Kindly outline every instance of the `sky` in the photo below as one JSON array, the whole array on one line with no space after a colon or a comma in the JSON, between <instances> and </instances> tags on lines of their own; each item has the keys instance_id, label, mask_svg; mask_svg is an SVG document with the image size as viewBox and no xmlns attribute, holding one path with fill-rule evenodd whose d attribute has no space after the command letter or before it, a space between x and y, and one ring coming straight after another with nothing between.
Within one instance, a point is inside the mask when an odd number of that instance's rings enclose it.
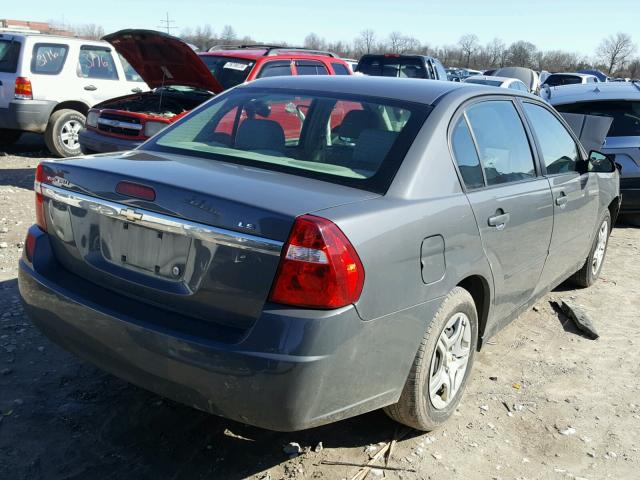
<instances>
[{"instance_id":1,"label":"sky","mask_svg":"<svg viewBox=\"0 0 640 480\"><path fill-rule=\"evenodd\" d=\"M526 1L482 0L322 0L318 2L299 0L240 0L232 1L178 0L102 0L97 8L81 8L91 2L76 2L62 3L49 0L31 0L26 3L3 0L0 17L12 19L63 22L67 24L100 24L108 33L125 28L142 28L159 29L168 12L174 35L186 28L210 23L215 32L220 32L224 25L230 24L240 36L248 35L257 40L267 42L285 41L291 44L302 44L307 33L314 32L325 39L352 41L363 29L373 29L379 38L388 36L391 31L399 31L432 46L455 44L463 34L475 33L483 44L497 37L508 43L518 40L530 41L543 50L561 49L591 56L603 37L621 31L630 34L640 44L640 0L530 0Z\"/></svg>"}]
</instances>

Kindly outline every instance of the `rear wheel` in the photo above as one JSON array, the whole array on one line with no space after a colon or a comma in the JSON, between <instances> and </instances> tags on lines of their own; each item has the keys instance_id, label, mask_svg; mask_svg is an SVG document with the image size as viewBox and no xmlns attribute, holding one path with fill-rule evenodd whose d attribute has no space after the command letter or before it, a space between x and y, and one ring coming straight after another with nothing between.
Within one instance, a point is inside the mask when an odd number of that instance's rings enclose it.
<instances>
[{"instance_id":1,"label":"rear wheel","mask_svg":"<svg viewBox=\"0 0 640 480\"><path fill-rule=\"evenodd\" d=\"M582 268L573 275L573 280L578 286L585 287L589 287L599 278L605 258L609 235L611 228L611 217L608 209L604 214L599 224L593 243L591 250Z\"/></svg>"},{"instance_id":2,"label":"rear wheel","mask_svg":"<svg viewBox=\"0 0 640 480\"><path fill-rule=\"evenodd\" d=\"M393 419L418 430L429 431L444 423L452 414L459 403L472 369L477 342L478 328L478 319L475 304L469 292L460 287L455 287L448 295L437 312L424 336L398 403L385 408L385 412Z\"/></svg>"},{"instance_id":3,"label":"rear wheel","mask_svg":"<svg viewBox=\"0 0 640 480\"><path fill-rule=\"evenodd\" d=\"M0 146L8 146L13 144L19 140L23 132L19 130L5 129L0 129Z\"/></svg>"},{"instance_id":4,"label":"rear wheel","mask_svg":"<svg viewBox=\"0 0 640 480\"><path fill-rule=\"evenodd\" d=\"M45 143L52 154L62 157L70 157L82 154L78 138L79 131L85 127L85 116L76 110L66 109L55 111L50 117L47 128L44 135Z\"/></svg>"}]
</instances>

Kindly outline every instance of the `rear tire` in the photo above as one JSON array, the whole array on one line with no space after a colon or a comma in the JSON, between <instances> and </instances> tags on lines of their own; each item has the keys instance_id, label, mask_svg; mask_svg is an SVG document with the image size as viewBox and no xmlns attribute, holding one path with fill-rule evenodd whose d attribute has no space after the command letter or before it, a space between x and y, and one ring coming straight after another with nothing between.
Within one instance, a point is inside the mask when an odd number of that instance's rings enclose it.
<instances>
[{"instance_id":1,"label":"rear tire","mask_svg":"<svg viewBox=\"0 0 640 480\"><path fill-rule=\"evenodd\" d=\"M459 403L472 369L477 342L478 330L478 319L475 304L469 292L460 287L456 287L446 297L430 324L423 338L400 398L398 402L384 409L385 413L396 421L418 430L429 431L441 425L452 415Z\"/></svg>"},{"instance_id":2,"label":"rear tire","mask_svg":"<svg viewBox=\"0 0 640 480\"><path fill-rule=\"evenodd\" d=\"M61 109L53 113L50 118L44 135L44 139L47 147L52 154L61 157L68 157L80 155L82 154L78 140L78 133L85 125L86 118L83 114L75 110L67 109Z\"/></svg>"},{"instance_id":3,"label":"rear tire","mask_svg":"<svg viewBox=\"0 0 640 480\"><path fill-rule=\"evenodd\" d=\"M581 287L588 287L594 284L599 277L604 263L608 241L611 230L611 217L609 211L606 210L598 225L592 247L585 263L579 271L575 273L572 279L574 283Z\"/></svg>"},{"instance_id":4,"label":"rear tire","mask_svg":"<svg viewBox=\"0 0 640 480\"><path fill-rule=\"evenodd\" d=\"M23 132L19 130L7 129L0 129L0 146L9 146L17 142L20 138Z\"/></svg>"}]
</instances>

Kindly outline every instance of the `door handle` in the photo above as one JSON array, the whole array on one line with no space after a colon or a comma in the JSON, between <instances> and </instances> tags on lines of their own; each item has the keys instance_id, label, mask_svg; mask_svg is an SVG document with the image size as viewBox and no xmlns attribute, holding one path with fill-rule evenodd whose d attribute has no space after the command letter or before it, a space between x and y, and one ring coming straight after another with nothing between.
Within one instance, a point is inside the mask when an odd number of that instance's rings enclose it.
<instances>
[{"instance_id":1,"label":"door handle","mask_svg":"<svg viewBox=\"0 0 640 480\"><path fill-rule=\"evenodd\" d=\"M497 214L488 218L488 222L489 226L495 227L499 230L504 229L505 225L509 222L510 218L510 214L503 211L500 209L495 213Z\"/></svg>"},{"instance_id":2,"label":"door handle","mask_svg":"<svg viewBox=\"0 0 640 480\"><path fill-rule=\"evenodd\" d=\"M567 195L563 192L562 193L561 191L560 196L557 197L555 201L556 205L562 208L564 208L567 203L568 203L568 199Z\"/></svg>"},{"instance_id":3,"label":"door handle","mask_svg":"<svg viewBox=\"0 0 640 480\"><path fill-rule=\"evenodd\" d=\"M93 85L88 85L83 88L88 91L93 91L98 90L96 89L98 88Z\"/></svg>"},{"instance_id":4,"label":"door handle","mask_svg":"<svg viewBox=\"0 0 640 480\"><path fill-rule=\"evenodd\" d=\"M138 87L134 87L136 88L132 88L131 91L135 93L141 93L142 91L142 89Z\"/></svg>"}]
</instances>

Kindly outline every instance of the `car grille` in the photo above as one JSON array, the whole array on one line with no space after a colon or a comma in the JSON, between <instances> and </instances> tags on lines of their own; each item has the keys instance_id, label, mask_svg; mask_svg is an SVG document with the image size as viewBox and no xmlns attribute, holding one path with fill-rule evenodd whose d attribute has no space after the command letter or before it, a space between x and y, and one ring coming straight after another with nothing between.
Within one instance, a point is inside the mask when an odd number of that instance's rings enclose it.
<instances>
[{"instance_id":1,"label":"car grille","mask_svg":"<svg viewBox=\"0 0 640 480\"><path fill-rule=\"evenodd\" d=\"M102 113L98 120L98 130L102 132L120 135L135 137L140 136L142 127L139 119L134 117L109 113ZM113 125L109 123L113 121Z\"/></svg>"}]
</instances>

